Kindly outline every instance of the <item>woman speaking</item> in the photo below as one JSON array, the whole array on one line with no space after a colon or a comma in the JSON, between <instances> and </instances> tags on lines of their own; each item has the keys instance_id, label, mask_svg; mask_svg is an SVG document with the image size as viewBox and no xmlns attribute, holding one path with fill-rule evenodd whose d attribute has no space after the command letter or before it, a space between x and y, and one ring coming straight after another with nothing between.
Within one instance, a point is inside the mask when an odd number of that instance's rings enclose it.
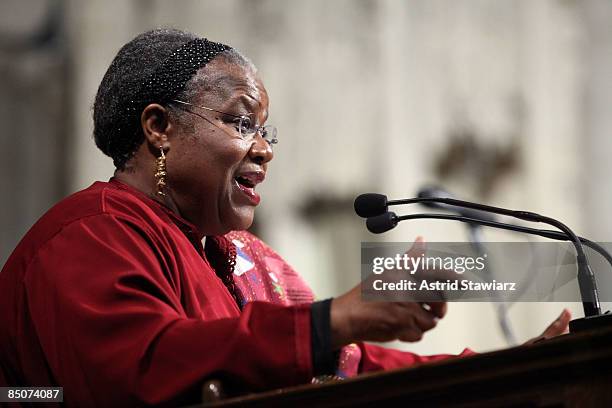
<instances>
[{"instance_id":1,"label":"woman speaking","mask_svg":"<svg viewBox=\"0 0 612 408\"><path fill-rule=\"evenodd\" d=\"M363 343L392 340L417 341L445 315L446 303L362 303L359 287L337 298L317 302L296 272L260 240L245 231L251 224L260 198L256 187L264 181L278 136L275 126L266 124L269 100L254 64L230 47L175 30L155 30L142 34L123 46L108 69L98 89L94 107L94 134L97 147L115 162L115 176L68 197L49 210L23 238L0 273L0 381L11 386L62 386L67 406L106 406L173 405L197 402L203 381L214 377L238 392L255 391L309 382L321 375L352 376L360 372L394 368L448 356L423 357ZM566 312L543 333L545 337L564 332L570 316Z\"/></svg>"}]
</instances>

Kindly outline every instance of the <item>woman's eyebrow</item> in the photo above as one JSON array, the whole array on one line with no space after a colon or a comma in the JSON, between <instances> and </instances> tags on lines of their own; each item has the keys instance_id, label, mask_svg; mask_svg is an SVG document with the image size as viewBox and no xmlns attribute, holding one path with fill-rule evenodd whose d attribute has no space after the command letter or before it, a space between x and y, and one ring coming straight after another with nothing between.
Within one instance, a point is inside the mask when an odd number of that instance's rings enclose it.
<instances>
[{"instance_id":1,"label":"woman's eyebrow","mask_svg":"<svg viewBox=\"0 0 612 408\"><path fill-rule=\"evenodd\" d=\"M255 112L256 109L261 106L260 101L250 95L245 93L241 93L229 99L226 106L229 108L238 106L240 103L251 113Z\"/></svg>"}]
</instances>

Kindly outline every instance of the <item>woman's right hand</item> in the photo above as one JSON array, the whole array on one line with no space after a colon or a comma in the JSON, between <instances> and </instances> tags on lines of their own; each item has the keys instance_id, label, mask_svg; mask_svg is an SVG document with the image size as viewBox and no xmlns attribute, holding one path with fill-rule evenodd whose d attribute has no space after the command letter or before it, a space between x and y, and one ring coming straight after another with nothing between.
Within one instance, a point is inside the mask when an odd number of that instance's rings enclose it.
<instances>
[{"instance_id":1,"label":"woman's right hand","mask_svg":"<svg viewBox=\"0 0 612 408\"><path fill-rule=\"evenodd\" d=\"M382 342L396 340L414 342L420 340L425 332L435 327L438 320L446 314L447 306L446 302L370 302L362 300L361 283L347 293L332 300L331 307L331 318L332 345L335 350L351 342L365 341L373 341ZM407 255L417 257L425 252L425 243L418 237Z\"/></svg>"}]
</instances>

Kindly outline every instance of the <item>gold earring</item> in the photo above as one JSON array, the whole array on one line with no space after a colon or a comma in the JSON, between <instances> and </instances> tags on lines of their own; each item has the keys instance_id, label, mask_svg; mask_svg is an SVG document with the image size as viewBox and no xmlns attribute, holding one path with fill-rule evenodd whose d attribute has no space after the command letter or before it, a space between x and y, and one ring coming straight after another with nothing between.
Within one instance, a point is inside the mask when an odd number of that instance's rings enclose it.
<instances>
[{"instance_id":1,"label":"gold earring","mask_svg":"<svg viewBox=\"0 0 612 408\"><path fill-rule=\"evenodd\" d=\"M156 169L155 178L157 182L157 194L162 197L166 197L166 193L164 191L166 184L166 174L167 176L166 167L166 158L163 147L160 146L160 156L156 160Z\"/></svg>"}]
</instances>

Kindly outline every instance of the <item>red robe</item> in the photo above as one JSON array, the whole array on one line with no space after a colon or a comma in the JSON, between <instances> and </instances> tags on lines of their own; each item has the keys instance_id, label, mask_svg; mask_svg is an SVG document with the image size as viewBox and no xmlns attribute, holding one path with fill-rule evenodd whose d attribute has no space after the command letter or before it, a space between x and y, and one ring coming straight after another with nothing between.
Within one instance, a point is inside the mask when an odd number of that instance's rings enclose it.
<instances>
[{"instance_id":1,"label":"red robe","mask_svg":"<svg viewBox=\"0 0 612 408\"><path fill-rule=\"evenodd\" d=\"M177 404L197 401L203 380L216 377L238 389L256 391L309 382L312 376L310 304L313 294L285 262L256 238L246 233L232 233L225 237L208 237L205 252L196 228L145 195L115 180L108 183L99 182L63 200L40 219L19 244L0 273L0 379L13 386L64 386L64 402L69 406L131 406L166 403ZM359 354L347 367L351 376L357 372L391 368L444 357L427 357L361 344L347 348L348 355ZM223 264L234 249L238 251L236 275L236 298L245 304L241 310L223 280L234 267ZM259 247L268 251L249 276L243 260L254 261ZM244 281L249 277L260 280L262 292L257 293ZM244 247L235 249L231 240L248 241Z\"/></svg>"}]
</instances>

